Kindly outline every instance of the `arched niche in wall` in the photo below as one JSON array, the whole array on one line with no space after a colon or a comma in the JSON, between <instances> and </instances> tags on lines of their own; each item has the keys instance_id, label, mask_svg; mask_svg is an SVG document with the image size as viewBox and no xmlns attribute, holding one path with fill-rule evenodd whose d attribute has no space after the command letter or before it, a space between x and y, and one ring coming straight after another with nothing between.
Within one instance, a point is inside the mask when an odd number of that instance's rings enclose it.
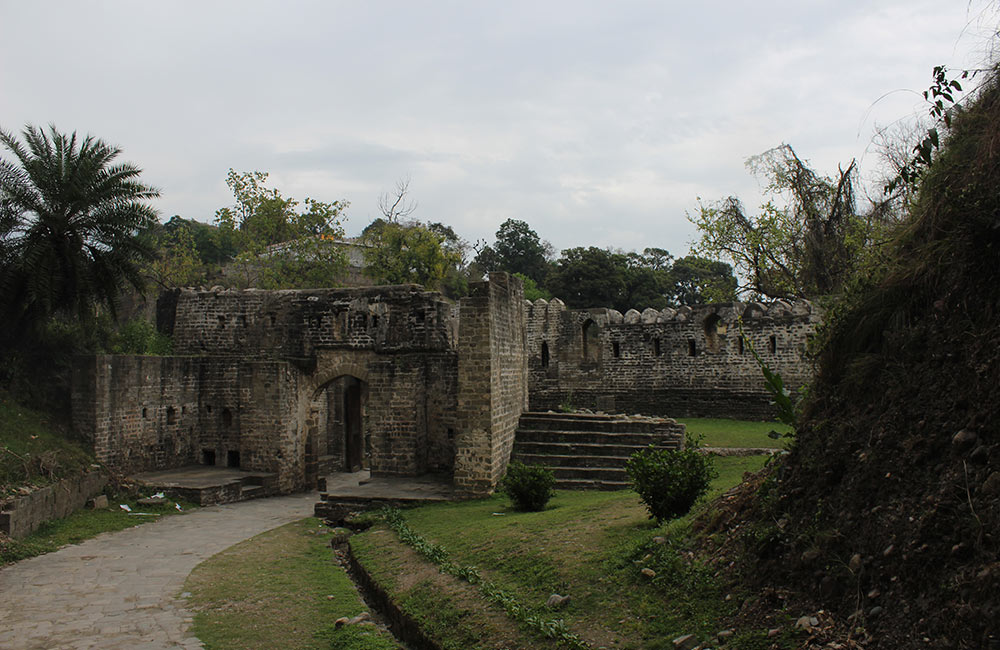
<instances>
[{"instance_id":1,"label":"arched niche in wall","mask_svg":"<svg viewBox=\"0 0 1000 650\"><path fill-rule=\"evenodd\" d=\"M718 314L713 313L707 316L703 322L703 328L706 341L706 349L712 353L718 353L721 346L719 335L719 323L721 319Z\"/></svg>"}]
</instances>

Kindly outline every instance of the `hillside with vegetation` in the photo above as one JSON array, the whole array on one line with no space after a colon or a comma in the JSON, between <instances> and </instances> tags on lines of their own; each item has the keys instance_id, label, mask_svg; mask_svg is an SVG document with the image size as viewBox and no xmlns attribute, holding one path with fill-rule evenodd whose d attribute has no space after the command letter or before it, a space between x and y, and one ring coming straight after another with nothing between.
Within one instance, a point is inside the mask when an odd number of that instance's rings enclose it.
<instances>
[{"instance_id":1,"label":"hillside with vegetation","mask_svg":"<svg viewBox=\"0 0 1000 650\"><path fill-rule=\"evenodd\" d=\"M815 631L816 647L830 638L860 643L869 648L992 648L1000 646L1000 536L1000 437L998 433L1000 370L1000 282L1000 89L995 79L986 82L970 105L952 111L949 130L933 163L921 175L910 218L895 236L885 264L854 284L833 312L823 334L818 376L802 415L796 441L787 461L738 489L701 525L709 540L705 552L717 566L740 569L731 579L761 593L741 610L742 621L764 621L792 603L804 613L826 612L834 617L834 631Z\"/></svg>"}]
</instances>

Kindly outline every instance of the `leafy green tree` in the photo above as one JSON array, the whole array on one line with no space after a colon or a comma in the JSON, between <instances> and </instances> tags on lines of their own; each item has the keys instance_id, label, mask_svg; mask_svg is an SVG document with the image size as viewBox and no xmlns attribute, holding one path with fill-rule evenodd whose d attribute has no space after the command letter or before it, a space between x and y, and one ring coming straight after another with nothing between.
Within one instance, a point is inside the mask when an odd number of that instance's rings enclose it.
<instances>
[{"instance_id":1,"label":"leafy green tree","mask_svg":"<svg viewBox=\"0 0 1000 650\"><path fill-rule=\"evenodd\" d=\"M570 308L581 308L605 306L619 308L626 290L626 262L623 255L617 254L609 250L592 247L578 247L565 250L548 273L545 284L555 297L560 297Z\"/></svg>"},{"instance_id":2,"label":"leafy green tree","mask_svg":"<svg viewBox=\"0 0 1000 650\"><path fill-rule=\"evenodd\" d=\"M232 245L238 251L229 268L239 286L269 289L336 286L343 277L347 264L347 256L338 241L344 236L339 217L349 204L345 201L323 202L308 197L301 203L295 199L283 197L278 190L266 187L267 173L257 171L238 173L230 168L226 182L234 194L235 204L216 211L219 245Z\"/></svg>"},{"instance_id":3,"label":"leafy green tree","mask_svg":"<svg viewBox=\"0 0 1000 650\"><path fill-rule=\"evenodd\" d=\"M206 268L202 262L191 230L187 228L177 228L161 236L156 259L147 267L149 276L162 288L167 289L202 284L206 279Z\"/></svg>"},{"instance_id":4,"label":"leafy green tree","mask_svg":"<svg viewBox=\"0 0 1000 650\"><path fill-rule=\"evenodd\" d=\"M496 239L493 245L483 245L478 249L473 264L477 275L485 274L494 271L502 271L529 277L538 284L542 283L549 269L549 260L552 256L552 248L550 244L540 239L537 233L523 220L507 219L496 232Z\"/></svg>"},{"instance_id":5,"label":"leafy green tree","mask_svg":"<svg viewBox=\"0 0 1000 650\"><path fill-rule=\"evenodd\" d=\"M185 231L189 234L194 243L197 255L201 263L210 266L217 266L232 259L238 253L234 240L224 240L219 236L219 230L218 226L193 219L184 219L178 215L174 215L158 229L158 243L165 241L176 241L181 237L180 232Z\"/></svg>"},{"instance_id":6,"label":"leafy green tree","mask_svg":"<svg viewBox=\"0 0 1000 650\"><path fill-rule=\"evenodd\" d=\"M524 295L526 299L532 302L540 298L546 300L550 300L553 298L552 294L545 289L538 286L536 282L529 277L519 273L514 273L515 276L522 280L524 288Z\"/></svg>"},{"instance_id":7,"label":"leafy green tree","mask_svg":"<svg viewBox=\"0 0 1000 650\"><path fill-rule=\"evenodd\" d=\"M700 239L693 248L695 253L732 262L739 276L746 280L738 291L773 297L791 298L825 295L837 292L879 234L878 224L859 215L855 205L856 166L854 162L840 170L836 179L817 174L786 144L747 160L748 169L766 180L765 191L773 198L762 205L757 215L749 215L735 196L713 204L702 205L697 216L690 219L700 232Z\"/></svg>"},{"instance_id":8,"label":"leafy green tree","mask_svg":"<svg viewBox=\"0 0 1000 650\"><path fill-rule=\"evenodd\" d=\"M140 169L129 163L115 162L121 150L89 135L79 140L75 132L67 136L51 125L48 132L29 125L22 132L23 141L0 129L0 143L10 156L0 159L0 309L5 315L5 329L9 335L19 328L35 326L58 314L89 320L99 305L114 313L121 290L128 285L142 289L141 265L151 259L152 253L140 234L156 222L156 212L148 201L158 196L158 190L139 181Z\"/></svg>"},{"instance_id":9,"label":"leafy green tree","mask_svg":"<svg viewBox=\"0 0 1000 650\"><path fill-rule=\"evenodd\" d=\"M449 270L461 264L461 257L455 250L445 245L445 237L434 230L417 222L391 222L378 218L362 232L362 240L366 245L365 253L366 271L373 280L380 284L397 284L416 283L433 290L440 289L448 276Z\"/></svg>"},{"instance_id":10,"label":"leafy green tree","mask_svg":"<svg viewBox=\"0 0 1000 650\"><path fill-rule=\"evenodd\" d=\"M721 302L733 302L736 298L737 280L730 265L725 263L693 255L689 255L674 261L669 274L671 291L670 300L673 305L694 305Z\"/></svg>"}]
</instances>

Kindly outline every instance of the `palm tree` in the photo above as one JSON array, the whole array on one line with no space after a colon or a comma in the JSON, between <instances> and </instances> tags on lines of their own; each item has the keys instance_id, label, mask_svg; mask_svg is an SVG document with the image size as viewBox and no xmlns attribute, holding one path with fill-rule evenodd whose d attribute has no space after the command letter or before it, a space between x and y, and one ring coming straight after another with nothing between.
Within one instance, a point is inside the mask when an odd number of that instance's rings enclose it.
<instances>
[{"instance_id":1,"label":"palm tree","mask_svg":"<svg viewBox=\"0 0 1000 650\"><path fill-rule=\"evenodd\" d=\"M88 318L100 304L114 314L118 296L127 283L141 290L140 264L152 258L152 252L139 235L157 221L156 212L147 201L160 195L156 189L137 180L141 170L129 163L114 163L121 150L89 135L79 141L75 132L68 136L49 126L49 132L27 125L22 133L24 143L0 128L0 143L11 156L5 157L0 149L0 312L7 314L8 332L39 324L55 314Z\"/></svg>"}]
</instances>

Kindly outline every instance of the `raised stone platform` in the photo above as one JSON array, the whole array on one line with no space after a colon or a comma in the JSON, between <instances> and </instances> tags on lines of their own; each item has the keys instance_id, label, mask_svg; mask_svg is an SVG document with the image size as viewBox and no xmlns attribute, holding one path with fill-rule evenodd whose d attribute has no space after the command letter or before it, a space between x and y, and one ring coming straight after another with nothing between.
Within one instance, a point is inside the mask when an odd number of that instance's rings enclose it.
<instances>
[{"instance_id":1,"label":"raised stone platform","mask_svg":"<svg viewBox=\"0 0 1000 650\"><path fill-rule=\"evenodd\" d=\"M374 508L388 505L398 507L423 503L448 501L457 498L451 477L443 474L430 474L414 477L372 477L368 470L350 473L336 473L326 476L326 489L321 491L320 500L314 507L315 516L339 523L348 512Z\"/></svg>"},{"instance_id":2,"label":"raised stone platform","mask_svg":"<svg viewBox=\"0 0 1000 650\"><path fill-rule=\"evenodd\" d=\"M130 477L135 481L156 491L161 491L171 495L203 506L240 501L277 494L277 475L272 473L247 471L238 469L198 465L167 470L141 473Z\"/></svg>"}]
</instances>

